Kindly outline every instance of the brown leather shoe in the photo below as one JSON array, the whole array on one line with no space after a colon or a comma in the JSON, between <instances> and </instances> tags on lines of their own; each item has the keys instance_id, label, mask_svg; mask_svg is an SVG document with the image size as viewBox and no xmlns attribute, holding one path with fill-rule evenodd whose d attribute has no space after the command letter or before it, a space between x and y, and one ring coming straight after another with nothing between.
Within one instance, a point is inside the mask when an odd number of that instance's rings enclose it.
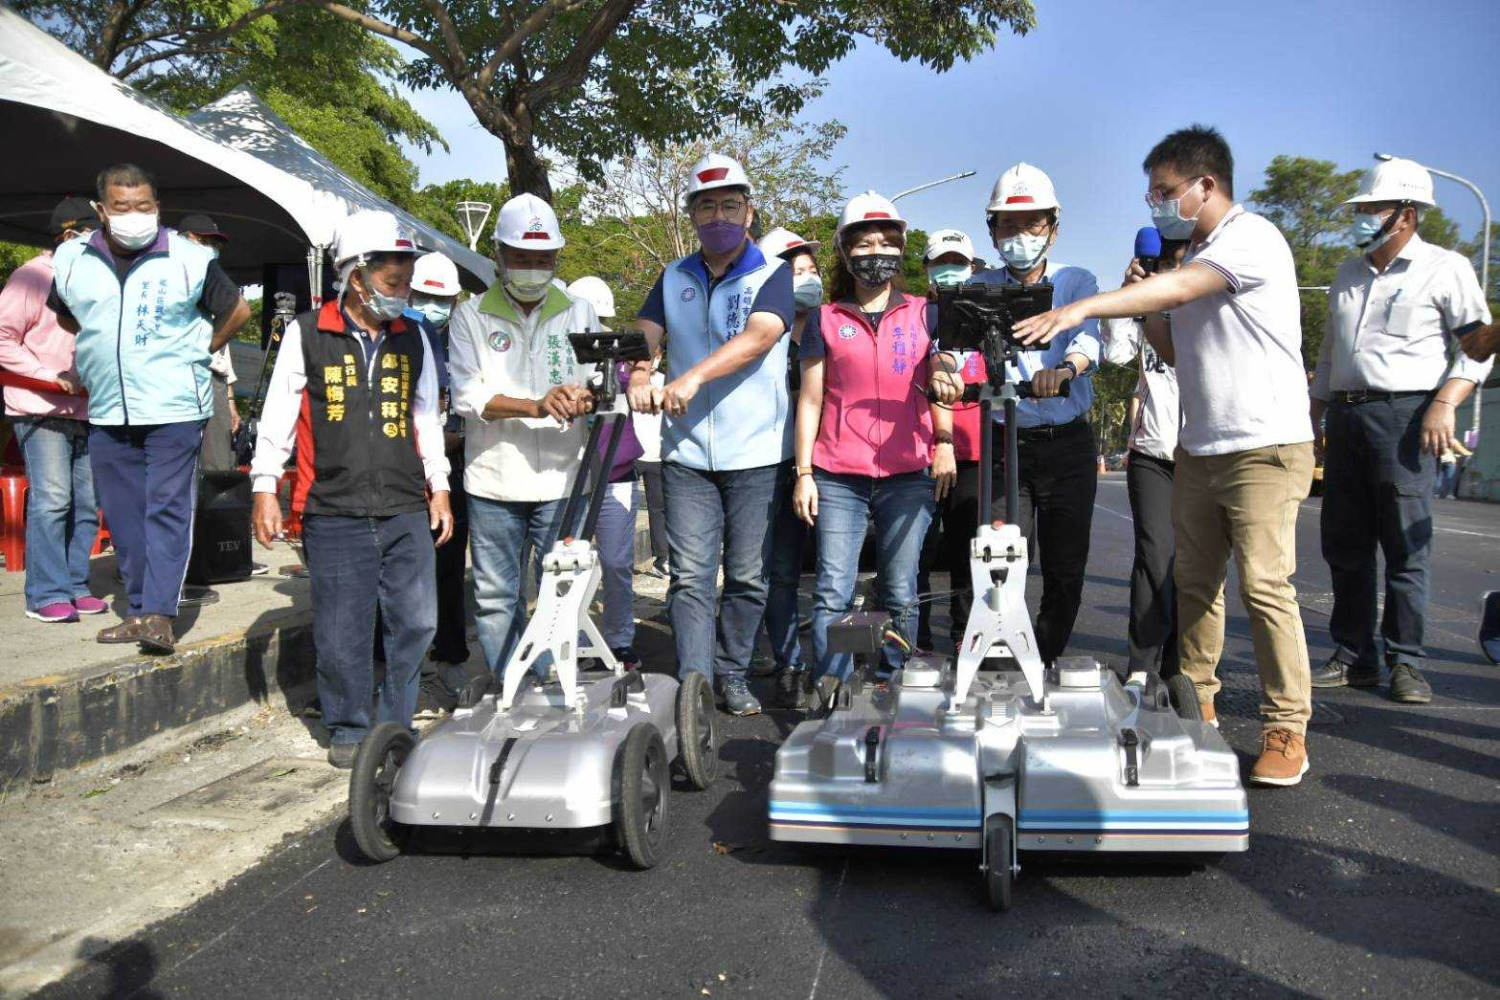
<instances>
[{"instance_id":1,"label":"brown leather shoe","mask_svg":"<svg viewBox=\"0 0 1500 1000\"><path fill-rule=\"evenodd\" d=\"M1298 784L1310 767L1304 737L1290 730L1282 728L1274 728L1263 732L1263 750L1250 775L1250 781L1256 784L1276 786L1290 786Z\"/></svg>"},{"instance_id":2,"label":"brown leather shoe","mask_svg":"<svg viewBox=\"0 0 1500 1000\"><path fill-rule=\"evenodd\" d=\"M175 651L175 637L173 632L171 619L159 614L150 614L141 617L141 630L138 640L144 651L161 655L170 654Z\"/></svg>"},{"instance_id":3,"label":"brown leather shoe","mask_svg":"<svg viewBox=\"0 0 1500 1000\"><path fill-rule=\"evenodd\" d=\"M1214 702L1211 700L1207 702L1200 702L1199 707L1202 719L1206 723L1215 728L1219 728L1219 722L1217 718Z\"/></svg>"},{"instance_id":4,"label":"brown leather shoe","mask_svg":"<svg viewBox=\"0 0 1500 1000\"><path fill-rule=\"evenodd\" d=\"M135 643L141 640L144 628L142 618L138 616L127 616L123 621L115 625L100 630L95 637L98 643L111 644Z\"/></svg>"}]
</instances>

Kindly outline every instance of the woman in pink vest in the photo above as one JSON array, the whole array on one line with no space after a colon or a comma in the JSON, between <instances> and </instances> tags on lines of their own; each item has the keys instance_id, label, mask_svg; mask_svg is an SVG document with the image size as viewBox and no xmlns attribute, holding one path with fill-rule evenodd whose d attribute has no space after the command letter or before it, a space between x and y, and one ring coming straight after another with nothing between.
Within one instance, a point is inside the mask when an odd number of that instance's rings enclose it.
<instances>
[{"instance_id":1,"label":"woman in pink vest","mask_svg":"<svg viewBox=\"0 0 1500 1000\"><path fill-rule=\"evenodd\" d=\"M827 626L850 609L867 525L873 519L879 605L891 613L901 641L884 646L884 674L900 666L916 599L919 556L936 500L952 485L955 472L950 409L930 403L925 392L929 384L944 402L951 402L961 389L949 358L934 351L927 299L903 295L893 282L901 270L906 226L891 202L871 192L852 198L839 220L831 303L809 314L800 345L802 372L796 427L794 510L809 525L816 523L818 556L811 640L819 698L827 705L852 669L851 656L828 652Z\"/></svg>"}]
</instances>

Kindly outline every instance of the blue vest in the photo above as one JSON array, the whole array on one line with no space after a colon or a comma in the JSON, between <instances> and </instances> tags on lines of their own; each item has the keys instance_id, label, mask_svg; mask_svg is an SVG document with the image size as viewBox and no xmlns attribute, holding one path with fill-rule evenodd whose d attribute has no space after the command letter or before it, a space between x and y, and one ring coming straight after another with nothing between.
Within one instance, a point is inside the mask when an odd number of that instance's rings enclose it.
<instances>
[{"instance_id":1,"label":"blue vest","mask_svg":"<svg viewBox=\"0 0 1500 1000\"><path fill-rule=\"evenodd\" d=\"M199 307L212 251L164 229L154 244L135 259L121 282L105 250L102 230L87 240L73 240L59 247L54 256L56 289L80 327L76 340L76 367L88 394L89 422L100 425L147 425L205 420L213 410L209 353L213 326Z\"/></svg>"},{"instance_id":2,"label":"blue vest","mask_svg":"<svg viewBox=\"0 0 1500 1000\"><path fill-rule=\"evenodd\" d=\"M663 417L662 459L703 471L726 471L774 465L790 458L793 450L793 424L787 379L789 337L784 334L765 355L731 375L706 383L688 405L685 415ZM759 290L784 262L779 259L767 260L752 242L710 294L709 281L699 253L671 263L662 275L669 378L685 372L744 330Z\"/></svg>"}]
</instances>

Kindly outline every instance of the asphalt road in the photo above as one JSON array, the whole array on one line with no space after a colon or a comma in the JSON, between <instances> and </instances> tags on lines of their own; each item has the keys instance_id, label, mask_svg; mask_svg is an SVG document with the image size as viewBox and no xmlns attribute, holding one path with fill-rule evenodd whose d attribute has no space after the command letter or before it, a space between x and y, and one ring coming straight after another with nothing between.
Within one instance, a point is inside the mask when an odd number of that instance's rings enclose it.
<instances>
[{"instance_id":1,"label":"asphalt road","mask_svg":"<svg viewBox=\"0 0 1500 1000\"><path fill-rule=\"evenodd\" d=\"M1269 996L1475 996L1500 994L1500 672L1483 660L1474 643L1478 593L1500 585L1500 507L1440 502L1429 670L1436 696L1430 707L1397 706L1377 691L1320 693L1310 740L1312 772L1295 790L1252 790L1252 848L1207 868L1187 869L1124 863L1046 863L1023 855L1013 912L997 917L983 906L976 857L966 853L841 851L772 844L765 837L765 791L778 741L798 719L793 712L725 722L721 780L706 793L676 792L670 800L672 837L663 864L647 873L632 872L606 853L572 855L583 843L432 842L386 866L360 864L346 828L337 824L308 833L218 893L44 992L43 996L350 997L720 997ZM1123 659L1130 535L1123 480L1101 482L1088 584L1073 647L1117 664ZM1246 619L1234 598L1219 709L1227 738L1246 758L1257 747L1257 690ZM1317 551L1317 501L1309 501L1299 524L1300 582L1314 661L1327 656L1328 577ZM650 657L671 656L660 633L645 629L640 644Z\"/></svg>"}]
</instances>

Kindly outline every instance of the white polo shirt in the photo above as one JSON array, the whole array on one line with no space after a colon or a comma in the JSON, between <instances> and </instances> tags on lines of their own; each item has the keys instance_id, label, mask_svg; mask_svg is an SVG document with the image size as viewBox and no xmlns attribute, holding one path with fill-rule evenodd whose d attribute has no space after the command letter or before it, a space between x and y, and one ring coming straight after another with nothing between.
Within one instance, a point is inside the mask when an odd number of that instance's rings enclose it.
<instances>
[{"instance_id":1,"label":"white polo shirt","mask_svg":"<svg viewBox=\"0 0 1500 1000\"><path fill-rule=\"evenodd\" d=\"M1129 438L1129 449L1166 461L1174 461L1181 420L1176 370L1159 356L1146 338L1141 322L1133 318L1105 319L1100 325L1105 361L1119 365L1131 364L1139 357L1140 373L1134 394L1140 397L1141 405Z\"/></svg>"},{"instance_id":2,"label":"white polo shirt","mask_svg":"<svg viewBox=\"0 0 1500 1000\"><path fill-rule=\"evenodd\" d=\"M1308 384L1301 351L1300 303L1291 249L1278 229L1266 219L1235 205L1206 239L1191 246L1183 263L1210 267L1227 281L1229 287L1172 310L1173 342L1182 415L1181 446L1191 456L1226 455L1275 445L1309 442L1314 438L1309 413Z\"/></svg>"},{"instance_id":3,"label":"white polo shirt","mask_svg":"<svg viewBox=\"0 0 1500 1000\"><path fill-rule=\"evenodd\" d=\"M1414 234L1383 272L1377 272L1365 254L1342 263L1330 288L1328 322L1311 394L1326 402L1335 391L1431 391L1453 377L1483 384L1493 361L1475 362L1458 350L1449 364L1449 334L1471 323L1490 323L1490 314L1470 260L1457 253L1427 243Z\"/></svg>"}]
</instances>

